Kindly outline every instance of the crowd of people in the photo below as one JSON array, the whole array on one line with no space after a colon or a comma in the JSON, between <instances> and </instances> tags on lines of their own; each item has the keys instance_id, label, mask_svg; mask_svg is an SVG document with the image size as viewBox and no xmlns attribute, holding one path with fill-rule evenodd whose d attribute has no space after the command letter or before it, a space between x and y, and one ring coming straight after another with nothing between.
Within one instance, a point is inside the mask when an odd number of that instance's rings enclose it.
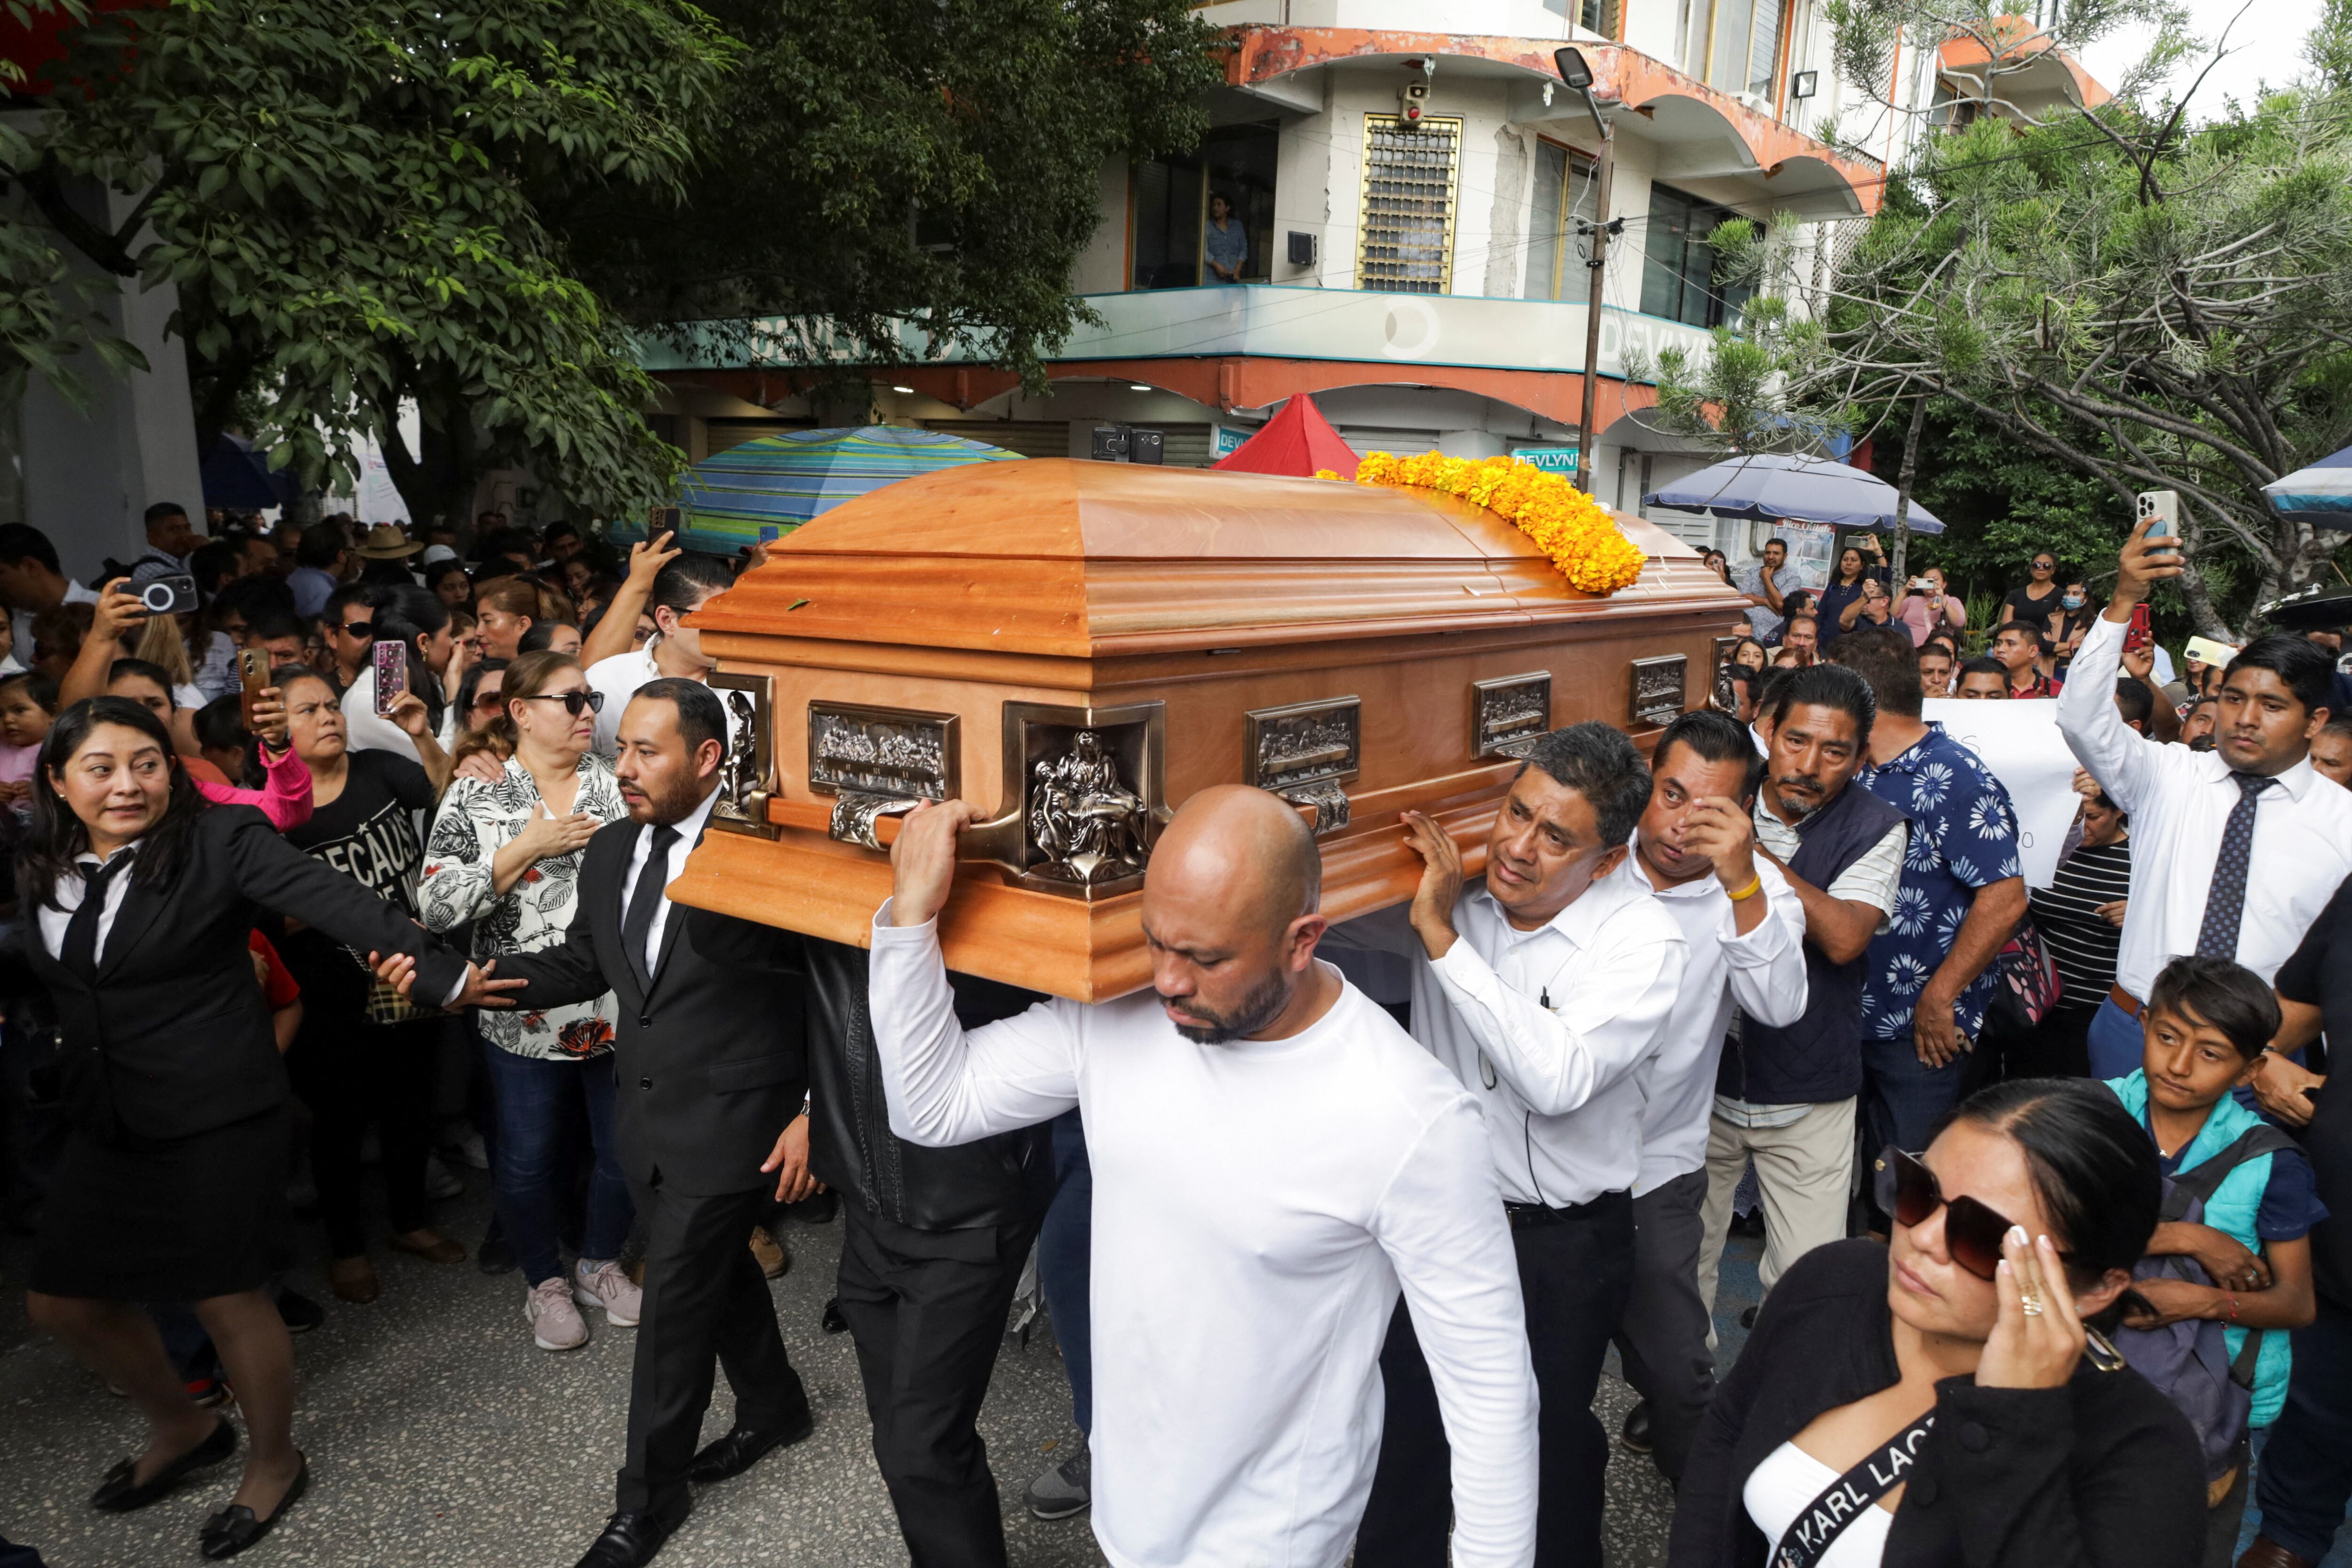
<instances>
[{"instance_id":1,"label":"crowd of people","mask_svg":"<svg viewBox=\"0 0 2352 1568\"><path fill-rule=\"evenodd\" d=\"M2179 564L2133 535L2104 605L2051 556L2004 605L1986 660L1959 657L1968 612L1932 568L1892 595L1876 540L1846 550L1819 593L1792 586L1777 540L1745 585L1756 604L1703 706L1651 740L1584 722L1535 738L1498 808L1477 877L1443 824L1407 811L1399 829L1423 870L1408 904L1332 924L1313 834L1285 801L1238 785L1195 793L1153 844L1140 906L1151 987L1092 1007L947 971L940 943L970 802L907 815L865 945L828 943L669 901L725 777L729 730L691 616L740 566L652 540L614 558L574 529L357 528L347 517L272 533L154 508L146 556L84 588L34 528L0 527L0 595L32 660L0 672L0 843L16 862L17 968L3 977L10 1217L34 1230L30 1316L141 1410L146 1443L100 1477L94 1507L141 1509L236 1456L245 1467L198 1542L211 1559L251 1549L305 1492L291 1339L327 1311L285 1287L301 1216L317 1223L338 1312L380 1298L370 1245L520 1279L514 1333L548 1354L631 1329L635 1360L613 1511L580 1568L653 1561L694 1501L814 1428L763 1281L783 1266L772 1222L790 1204L845 1225L832 1326L853 1336L877 1463L916 1564L1004 1564L1003 1500L975 1426L1016 1289L1034 1261L1087 1448L1025 1489L1041 1518L1082 1513L1118 1564L1599 1565L1610 1434L1591 1408L1611 1347L1642 1401L1616 1435L1675 1485L1673 1564L2294 1567L2320 1561L2352 1494L2351 1187L2352 1100L2330 1104L2327 1047L2352 1025L2352 790L2325 761L2349 749L2333 650L2282 634L2200 653L2177 695L2136 611ZM1924 705L1938 696L2051 697L2080 799L2053 880L2030 890L2010 791ZM1719 1377L1713 1310L1730 1235L1760 1225L1764 1299ZM446 1159L490 1171L496 1223L470 1248L433 1223ZM729 1430L699 1437L719 1374L735 1394ZM143 591L187 578L193 602L163 610ZM2263 1533L2235 1554L2250 1499Z\"/></svg>"}]
</instances>

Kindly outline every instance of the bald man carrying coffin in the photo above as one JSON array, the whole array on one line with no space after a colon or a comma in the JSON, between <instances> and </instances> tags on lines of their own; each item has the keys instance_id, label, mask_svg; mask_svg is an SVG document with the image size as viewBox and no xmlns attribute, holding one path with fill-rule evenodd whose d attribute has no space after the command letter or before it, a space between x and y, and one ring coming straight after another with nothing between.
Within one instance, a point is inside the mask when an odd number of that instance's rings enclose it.
<instances>
[{"instance_id":1,"label":"bald man carrying coffin","mask_svg":"<svg viewBox=\"0 0 2352 1568\"><path fill-rule=\"evenodd\" d=\"M1223 786L1188 800L1153 849L1141 904L1155 989L1093 1007L1058 998L969 1033L957 1024L935 924L952 886L958 835L979 813L957 800L910 814L893 849L894 893L874 921L869 1000L895 1134L919 1145L962 1143L1081 1109L1093 1162L1094 1528L1114 1568L1337 1568L1346 1558L1371 1483L1382 1422L1379 1353L1400 1288L1412 1307L1453 1446L1455 1563L1463 1568L1522 1568L1533 1554L1538 1409L1514 1254L1478 1111L1465 1090L1378 1007L1313 955L1322 931L1318 851L1297 812L1265 791Z\"/></svg>"}]
</instances>

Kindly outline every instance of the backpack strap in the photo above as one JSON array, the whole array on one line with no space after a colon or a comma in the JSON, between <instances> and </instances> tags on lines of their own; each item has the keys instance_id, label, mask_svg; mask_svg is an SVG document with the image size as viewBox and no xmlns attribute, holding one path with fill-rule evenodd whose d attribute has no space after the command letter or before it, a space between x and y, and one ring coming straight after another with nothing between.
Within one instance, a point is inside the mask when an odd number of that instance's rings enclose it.
<instances>
[{"instance_id":1,"label":"backpack strap","mask_svg":"<svg viewBox=\"0 0 2352 1568\"><path fill-rule=\"evenodd\" d=\"M2251 1392L2254 1385L2258 1360L2265 1332L2258 1327L2248 1330L2240 1352L2231 1364L2230 1380L2238 1386Z\"/></svg>"},{"instance_id":2,"label":"backpack strap","mask_svg":"<svg viewBox=\"0 0 2352 1568\"><path fill-rule=\"evenodd\" d=\"M2263 1155L2298 1149L2295 1141L2281 1129L2264 1122L2250 1127L2216 1155L2187 1170L2178 1172L2168 1178L2173 1189L2195 1197L2201 1203L2209 1202L2224 1179L2243 1163Z\"/></svg>"}]
</instances>

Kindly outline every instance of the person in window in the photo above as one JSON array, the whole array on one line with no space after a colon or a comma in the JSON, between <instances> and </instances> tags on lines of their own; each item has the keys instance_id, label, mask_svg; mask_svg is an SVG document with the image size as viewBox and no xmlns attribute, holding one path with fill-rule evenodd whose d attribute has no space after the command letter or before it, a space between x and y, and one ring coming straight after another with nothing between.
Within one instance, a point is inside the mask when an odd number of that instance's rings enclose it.
<instances>
[{"instance_id":1,"label":"person in window","mask_svg":"<svg viewBox=\"0 0 2352 1568\"><path fill-rule=\"evenodd\" d=\"M1248 242L1246 231L1238 218L1234 215L1230 201L1222 193L1213 193L1209 199L1208 215L1203 233L1204 263L1212 283L1239 283L1247 258Z\"/></svg>"},{"instance_id":2,"label":"person in window","mask_svg":"<svg viewBox=\"0 0 2352 1568\"><path fill-rule=\"evenodd\" d=\"M2194 1568L2202 1555L2206 1522L2200 1444L2185 1416L2088 1331L2116 1317L2131 1272L2156 1228L2162 1184L2154 1144L2104 1084L2038 1078L1998 1084L1963 1103L1918 1156L1886 1149L1874 1170L1892 1220L1887 1244L1864 1237L1819 1247L1797 1261L1765 1301L1751 1337L1710 1404L1681 1486L1667 1560L1670 1568L1760 1568L1769 1560L1853 1568L1970 1563L1980 1568Z\"/></svg>"}]
</instances>

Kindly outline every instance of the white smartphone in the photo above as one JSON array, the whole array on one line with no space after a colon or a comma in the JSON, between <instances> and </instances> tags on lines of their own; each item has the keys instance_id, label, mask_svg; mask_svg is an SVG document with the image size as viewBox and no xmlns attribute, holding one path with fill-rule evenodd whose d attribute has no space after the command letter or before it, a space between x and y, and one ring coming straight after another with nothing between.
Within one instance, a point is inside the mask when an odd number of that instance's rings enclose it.
<instances>
[{"instance_id":1,"label":"white smartphone","mask_svg":"<svg viewBox=\"0 0 2352 1568\"><path fill-rule=\"evenodd\" d=\"M2159 552L2176 555L2179 554L2179 500L2178 492L2170 490L2142 492L2137 497L2137 521L2156 520L2146 538L2152 553Z\"/></svg>"}]
</instances>

